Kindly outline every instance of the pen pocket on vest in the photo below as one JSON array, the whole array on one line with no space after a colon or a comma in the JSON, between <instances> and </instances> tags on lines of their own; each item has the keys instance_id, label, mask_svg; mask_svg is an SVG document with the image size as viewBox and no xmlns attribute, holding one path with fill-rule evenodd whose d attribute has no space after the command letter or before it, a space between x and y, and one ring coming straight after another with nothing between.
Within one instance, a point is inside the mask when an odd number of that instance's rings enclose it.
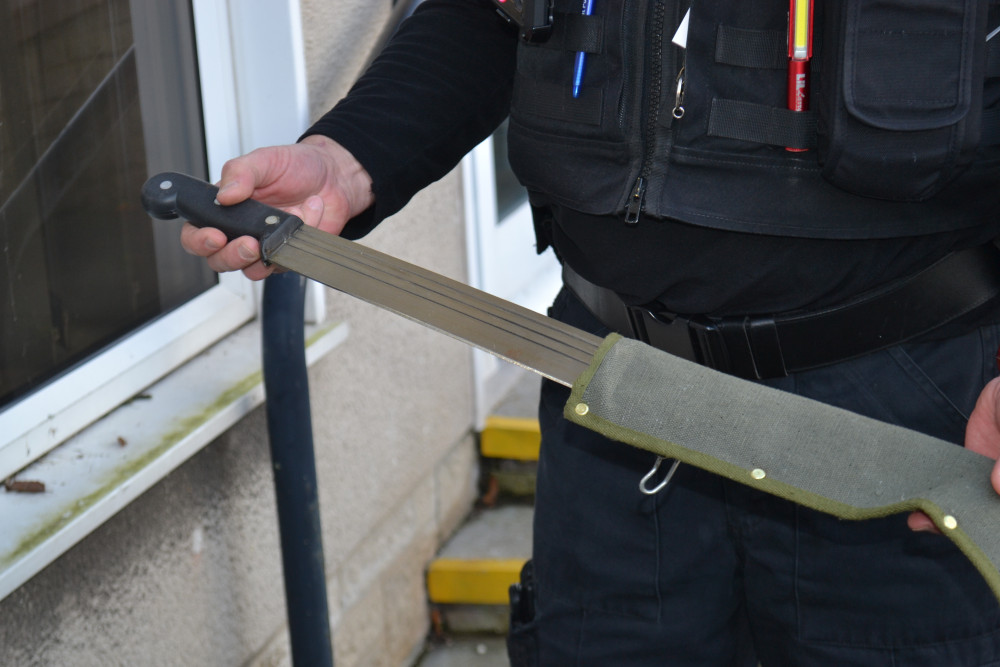
<instances>
[{"instance_id":1,"label":"pen pocket on vest","mask_svg":"<svg viewBox=\"0 0 1000 667\"><path fill-rule=\"evenodd\" d=\"M933 0L916 4L908 0L845 0L826 3L822 20L824 33L823 76L818 97L818 154L824 177L836 186L859 195L898 201L919 201L934 196L972 161L979 143L982 121L986 42L986 4L978 0Z\"/></svg>"},{"instance_id":2,"label":"pen pocket on vest","mask_svg":"<svg viewBox=\"0 0 1000 667\"><path fill-rule=\"evenodd\" d=\"M632 120L628 81L635 74L626 57L626 40L634 38L630 21L638 22L639 3L607 0L595 0L591 15L581 15L581 0L556 0L553 5L554 17L551 36L544 42L519 44L508 137L508 157L515 175L529 191L544 192L556 201L590 213L609 214L615 212L627 187L631 154L629 139ZM573 95L577 55L583 53L585 64L578 96Z\"/></svg>"}]
</instances>

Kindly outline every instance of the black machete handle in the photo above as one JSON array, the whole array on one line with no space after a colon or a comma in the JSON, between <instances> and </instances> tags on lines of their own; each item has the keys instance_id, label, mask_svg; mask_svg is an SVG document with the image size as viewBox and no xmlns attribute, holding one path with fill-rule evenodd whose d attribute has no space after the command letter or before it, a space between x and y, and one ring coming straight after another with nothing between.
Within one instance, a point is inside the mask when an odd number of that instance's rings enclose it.
<instances>
[{"instance_id":1,"label":"black machete handle","mask_svg":"<svg viewBox=\"0 0 1000 667\"><path fill-rule=\"evenodd\" d=\"M250 199L231 206L221 206L216 199L218 188L212 184L191 176L174 172L163 172L148 179L141 191L142 204L147 213L156 219L167 220L182 218L187 220L197 227L212 227L222 230L230 241L243 236L252 236L260 242L262 255L265 259L303 224L300 218L281 210Z\"/></svg>"}]
</instances>

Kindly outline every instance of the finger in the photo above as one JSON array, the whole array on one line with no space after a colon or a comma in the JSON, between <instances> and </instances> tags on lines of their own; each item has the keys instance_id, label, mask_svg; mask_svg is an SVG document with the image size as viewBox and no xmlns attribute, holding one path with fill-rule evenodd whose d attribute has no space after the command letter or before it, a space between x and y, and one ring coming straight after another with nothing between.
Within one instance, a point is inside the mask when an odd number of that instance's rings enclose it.
<instances>
[{"instance_id":1,"label":"finger","mask_svg":"<svg viewBox=\"0 0 1000 667\"><path fill-rule=\"evenodd\" d=\"M314 195L306 199L302 206L298 207L293 207L290 211L293 215L297 215L306 225L314 227L319 227L323 217L325 206L322 198L318 196Z\"/></svg>"},{"instance_id":2,"label":"finger","mask_svg":"<svg viewBox=\"0 0 1000 667\"><path fill-rule=\"evenodd\" d=\"M923 512L917 511L908 515L907 520L907 524L910 529L915 532L927 532L941 534L939 530L928 515Z\"/></svg>"},{"instance_id":3,"label":"finger","mask_svg":"<svg viewBox=\"0 0 1000 667\"><path fill-rule=\"evenodd\" d=\"M318 226L323 214L323 200L317 196L312 196L300 207L293 207L288 211L303 220L304 224L314 227ZM258 259L260 254L256 254L257 260L242 269L243 273L251 280L262 280L273 273L282 272L282 269L273 265L266 265ZM244 253L237 254L240 260L247 257L249 249L245 249ZM254 246L253 250L259 253L258 246Z\"/></svg>"},{"instance_id":4,"label":"finger","mask_svg":"<svg viewBox=\"0 0 1000 667\"><path fill-rule=\"evenodd\" d=\"M965 438L965 447L996 460L1000 454L1000 378L995 378L986 385L980 394L967 424Z\"/></svg>"},{"instance_id":5,"label":"finger","mask_svg":"<svg viewBox=\"0 0 1000 667\"><path fill-rule=\"evenodd\" d=\"M273 265L265 265L261 260L252 264L243 270L244 275L248 278L255 281L264 279L265 278L273 273L281 271Z\"/></svg>"},{"instance_id":6,"label":"finger","mask_svg":"<svg viewBox=\"0 0 1000 667\"><path fill-rule=\"evenodd\" d=\"M211 269L220 273L225 272L246 269L261 260L259 245L256 239L245 235L229 243L217 252L207 257L207 263Z\"/></svg>"},{"instance_id":7,"label":"finger","mask_svg":"<svg viewBox=\"0 0 1000 667\"><path fill-rule=\"evenodd\" d=\"M182 228L180 236L182 247L190 254L203 257L211 256L223 248L227 242L225 234L218 229L210 228L199 228L186 222Z\"/></svg>"},{"instance_id":8,"label":"finger","mask_svg":"<svg viewBox=\"0 0 1000 667\"><path fill-rule=\"evenodd\" d=\"M994 466L992 470L991 477L991 483L995 491L1000 495L1000 460Z\"/></svg>"},{"instance_id":9,"label":"finger","mask_svg":"<svg viewBox=\"0 0 1000 667\"><path fill-rule=\"evenodd\" d=\"M232 205L250 198L260 183L259 169L255 167L255 157L253 152L230 160L224 164L218 185L219 189L216 199L223 205Z\"/></svg>"},{"instance_id":10,"label":"finger","mask_svg":"<svg viewBox=\"0 0 1000 667\"><path fill-rule=\"evenodd\" d=\"M254 187L253 182L248 179L236 176L231 180L220 180L219 185L219 190L215 199L223 206L230 206L242 202L251 197L254 191Z\"/></svg>"}]
</instances>

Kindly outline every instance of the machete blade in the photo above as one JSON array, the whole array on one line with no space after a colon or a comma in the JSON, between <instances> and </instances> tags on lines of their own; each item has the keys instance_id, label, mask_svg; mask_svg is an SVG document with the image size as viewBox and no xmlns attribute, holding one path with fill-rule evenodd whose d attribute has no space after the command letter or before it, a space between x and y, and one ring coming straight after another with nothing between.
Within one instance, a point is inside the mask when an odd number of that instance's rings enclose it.
<instances>
[{"instance_id":1,"label":"machete blade","mask_svg":"<svg viewBox=\"0 0 1000 667\"><path fill-rule=\"evenodd\" d=\"M183 218L200 227L214 227L223 231L230 240L246 235L259 239L265 260L432 328L569 387L588 367L603 339L454 280L348 240L304 225L299 218L251 199L226 208L216 202L217 187L184 174L166 172L150 178L142 189L142 202L149 215L159 219Z\"/></svg>"}]
</instances>

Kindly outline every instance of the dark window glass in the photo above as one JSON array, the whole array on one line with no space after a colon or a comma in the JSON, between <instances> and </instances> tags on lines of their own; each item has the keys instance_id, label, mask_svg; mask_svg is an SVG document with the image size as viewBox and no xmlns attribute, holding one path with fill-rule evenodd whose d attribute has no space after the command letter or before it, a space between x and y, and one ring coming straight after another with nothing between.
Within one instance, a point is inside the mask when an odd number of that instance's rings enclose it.
<instances>
[{"instance_id":1,"label":"dark window glass","mask_svg":"<svg viewBox=\"0 0 1000 667\"><path fill-rule=\"evenodd\" d=\"M0 405L6 404L137 328L216 284L216 279L197 259L186 256L177 243L175 225L153 224L141 209L137 195L147 175L165 168L206 176L190 8L186 2L130 2L126 0L0 0L0 23L5 27L0 44L0 387Z\"/></svg>"}]
</instances>

